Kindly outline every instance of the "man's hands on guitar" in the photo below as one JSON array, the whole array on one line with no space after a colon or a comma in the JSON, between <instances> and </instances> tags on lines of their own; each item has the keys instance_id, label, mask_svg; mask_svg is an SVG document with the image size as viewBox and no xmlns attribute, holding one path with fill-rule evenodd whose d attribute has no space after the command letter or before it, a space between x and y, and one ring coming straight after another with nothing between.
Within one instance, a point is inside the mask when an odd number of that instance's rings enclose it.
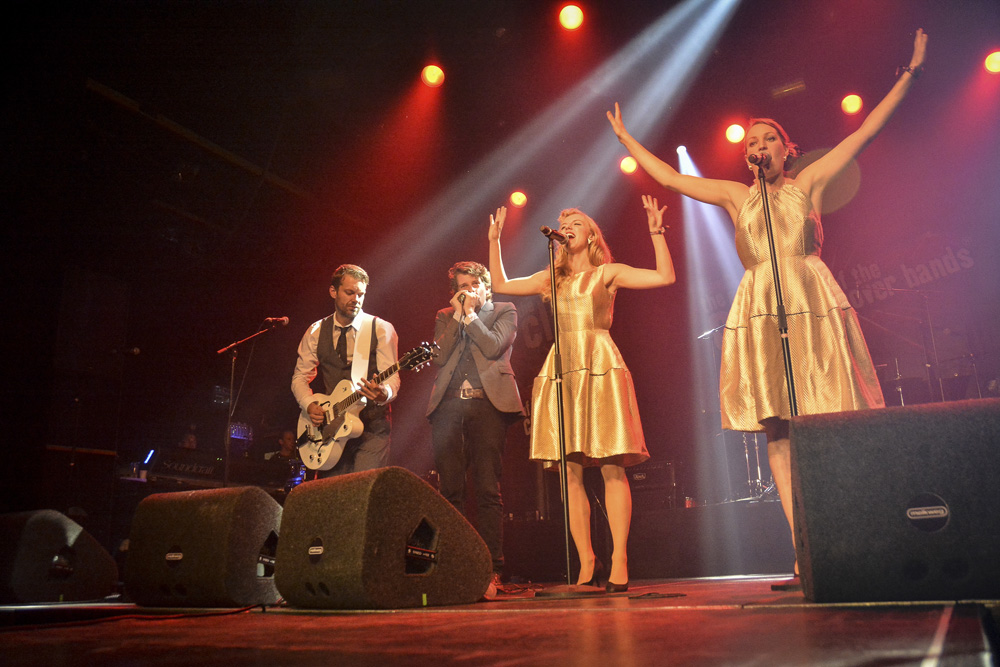
<instances>
[{"instance_id":1,"label":"man's hands on guitar","mask_svg":"<svg viewBox=\"0 0 1000 667\"><path fill-rule=\"evenodd\" d=\"M367 399L376 403L384 403L388 398L388 393L383 385L375 383L370 380L363 379L357 388L357 392ZM326 419L326 414L317 401L308 405L306 410L311 421L314 426L318 427L322 425Z\"/></svg>"},{"instance_id":2,"label":"man's hands on guitar","mask_svg":"<svg viewBox=\"0 0 1000 667\"><path fill-rule=\"evenodd\" d=\"M362 379L361 384L357 389L364 397L376 403L384 403L388 398L388 394L383 385L374 383L370 380Z\"/></svg>"},{"instance_id":3,"label":"man's hands on guitar","mask_svg":"<svg viewBox=\"0 0 1000 667\"><path fill-rule=\"evenodd\" d=\"M325 419L325 414L323 410L317 402L313 402L307 406L307 412L311 421L314 426L321 426Z\"/></svg>"}]
</instances>

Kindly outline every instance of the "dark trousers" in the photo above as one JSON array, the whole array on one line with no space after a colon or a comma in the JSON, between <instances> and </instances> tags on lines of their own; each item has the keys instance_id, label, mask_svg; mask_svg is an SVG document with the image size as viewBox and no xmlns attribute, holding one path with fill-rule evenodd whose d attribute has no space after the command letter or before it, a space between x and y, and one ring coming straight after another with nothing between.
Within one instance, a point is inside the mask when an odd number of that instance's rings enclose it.
<instances>
[{"instance_id":1,"label":"dark trousers","mask_svg":"<svg viewBox=\"0 0 1000 667\"><path fill-rule=\"evenodd\" d=\"M502 471L502 458L509 421L506 415L495 408L488 399L445 398L431 415L433 453L440 483L440 493L465 516L466 481L468 475L472 481L476 505L475 527L489 549L496 572L501 572L503 565L502 540L503 506L500 487Z\"/></svg>"},{"instance_id":2,"label":"dark trousers","mask_svg":"<svg viewBox=\"0 0 1000 667\"><path fill-rule=\"evenodd\" d=\"M390 444L390 426L388 420L381 420L365 425L361 435L347 442L340 460L334 467L326 471L317 471L317 478L326 478L385 467L389 464Z\"/></svg>"}]
</instances>

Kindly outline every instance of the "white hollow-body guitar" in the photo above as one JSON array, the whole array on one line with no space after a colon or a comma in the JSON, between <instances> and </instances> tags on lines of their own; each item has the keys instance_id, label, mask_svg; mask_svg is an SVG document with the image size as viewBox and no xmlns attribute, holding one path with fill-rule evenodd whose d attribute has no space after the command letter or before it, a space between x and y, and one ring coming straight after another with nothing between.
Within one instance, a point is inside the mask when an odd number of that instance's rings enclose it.
<instances>
[{"instance_id":1,"label":"white hollow-body guitar","mask_svg":"<svg viewBox=\"0 0 1000 667\"><path fill-rule=\"evenodd\" d=\"M325 416L324 421L320 426L314 425L307 411L303 410L299 417L297 445L301 459L309 470L329 470L339 462L347 442L363 434L363 426L359 414L368 401L349 379L340 382L329 395L315 393L312 398L321 406ZM373 382L380 384L403 369L416 370L428 363L433 355L433 346L428 343L422 343L405 354L397 363L375 376Z\"/></svg>"}]
</instances>

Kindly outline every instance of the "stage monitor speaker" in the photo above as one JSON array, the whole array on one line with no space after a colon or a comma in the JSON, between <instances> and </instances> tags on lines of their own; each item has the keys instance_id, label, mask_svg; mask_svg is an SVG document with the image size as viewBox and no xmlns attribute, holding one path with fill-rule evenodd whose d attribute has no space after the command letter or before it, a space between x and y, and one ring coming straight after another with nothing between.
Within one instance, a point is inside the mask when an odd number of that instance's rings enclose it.
<instances>
[{"instance_id":1,"label":"stage monitor speaker","mask_svg":"<svg viewBox=\"0 0 1000 667\"><path fill-rule=\"evenodd\" d=\"M816 602L1000 599L1000 483L1000 455L1000 400L990 399L795 417L790 426L793 499L798 561L805 597Z\"/></svg>"},{"instance_id":2,"label":"stage monitor speaker","mask_svg":"<svg viewBox=\"0 0 1000 667\"><path fill-rule=\"evenodd\" d=\"M125 568L125 592L138 605L156 607L225 607L275 604L279 598L272 574L282 512L281 506L260 487L232 487L227 488L152 494L137 505L131 528Z\"/></svg>"},{"instance_id":3,"label":"stage monitor speaker","mask_svg":"<svg viewBox=\"0 0 1000 667\"><path fill-rule=\"evenodd\" d=\"M114 560L98 542L77 523L53 509L0 515L0 532L3 536L0 546L0 603L31 603L100 600L113 593L118 582L118 571Z\"/></svg>"},{"instance_id":4,"label":"stage monitor speaker","mask_svg":"<svg viewBox=\"0 0 1000 667\"><path fill-rule=\"evenodd\" d=\"M278 547L275 577L279 592L290 605L307 608L364 609L388 609L472 603L480 600L487 589L492 575L492 561L486 545L466 519L428 484L403 468L391 467L309 482L294 488L285 501L282 534Z\"/></svg>"}]
</instances>

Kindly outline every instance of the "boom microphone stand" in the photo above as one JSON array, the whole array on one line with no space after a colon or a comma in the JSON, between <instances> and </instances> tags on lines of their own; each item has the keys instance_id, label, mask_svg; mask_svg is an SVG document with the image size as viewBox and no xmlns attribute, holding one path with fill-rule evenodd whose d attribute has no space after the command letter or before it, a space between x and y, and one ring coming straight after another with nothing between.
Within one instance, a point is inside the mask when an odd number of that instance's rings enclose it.
<instances>
[{"instance_id":1,"label":"boom microphone stand","mask_svg":"<svg viewBox=\"0 0 1000 667\"><path fill-rule=\"evenodd\" d=\"M235 406L233 394L234 390L235 369L238 352L237 348L241 345L272 330L279 325L286 326L290 320L286 317L281 318L266 318L261 328L255 333L241 340L236 341L216 352L221 355L231 350L229 396L227 410L227 420L224 439L224 472L222 486L228 488L230 467L231 434L232 422Z\"/></svg>"}]
</instances>

